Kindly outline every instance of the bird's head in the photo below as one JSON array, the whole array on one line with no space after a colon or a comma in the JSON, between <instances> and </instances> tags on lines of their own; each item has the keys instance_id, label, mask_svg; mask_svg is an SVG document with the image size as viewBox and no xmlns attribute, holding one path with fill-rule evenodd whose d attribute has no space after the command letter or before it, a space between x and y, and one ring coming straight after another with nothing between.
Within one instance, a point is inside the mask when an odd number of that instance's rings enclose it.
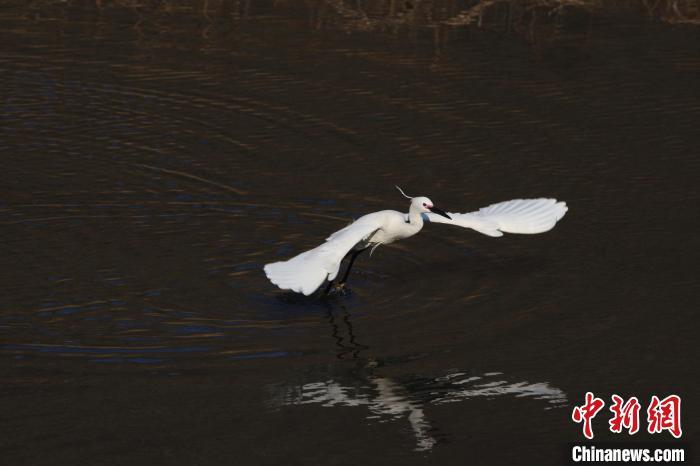
<instances>
[{"instance_id":1,"label":"bird's head","mask_svg":"<svg viewBox=\"0 0 700 466\"><path fill-rule=\"evenodd\" d=\"M442 210L435 207L432 201L427 197L422 196L414 197L410 197L405 194L398 186L396 186L399 191L407 198L411 200L411 209L423 213L427 213L431 212L442 216L448 219L452 219L449 215Z\"/></svg>"}]
</instances>

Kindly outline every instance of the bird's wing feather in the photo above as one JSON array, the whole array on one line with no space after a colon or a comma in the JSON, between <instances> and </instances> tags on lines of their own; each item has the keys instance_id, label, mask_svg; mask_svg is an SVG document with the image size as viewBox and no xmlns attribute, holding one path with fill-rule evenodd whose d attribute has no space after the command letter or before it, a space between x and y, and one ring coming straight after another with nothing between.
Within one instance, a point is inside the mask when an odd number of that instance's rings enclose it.
<instances>
[{"instance_id":1,"label":"bird's wing feather","mask_svg":"<svg viewBox=\"0 0 700 466\"><path fill-rule=\"evenodd\" d=\"M280 288L304 294L308 296L318 289L327 280L332 280L336 278L343 258L355 245L371 236L381 225L380 219L366 216L329 236L326 242L315 248L300 254L288 260L268 264L264 266L264 270L269 280Z\"/></svg>"},{"instance_id":2,"label":"bird's wing feather","mask_svg":"<svg viewBox=\"0 0 700 466\"><path fill-rule=\"evenodd\" d=\"M532 234L541 233L551 230L560 219L564 216L568 209L565 202L559 202L555 199L541 198L539 199L516 199L495 204L482 208L475 212L461 214L457 213L449 213L450 219L431 213L423 214L424 219L432 222L449 224L473 229L483 234L494 237L502 236L504 232L509 233Z\"/></svg>"}]
</instances>

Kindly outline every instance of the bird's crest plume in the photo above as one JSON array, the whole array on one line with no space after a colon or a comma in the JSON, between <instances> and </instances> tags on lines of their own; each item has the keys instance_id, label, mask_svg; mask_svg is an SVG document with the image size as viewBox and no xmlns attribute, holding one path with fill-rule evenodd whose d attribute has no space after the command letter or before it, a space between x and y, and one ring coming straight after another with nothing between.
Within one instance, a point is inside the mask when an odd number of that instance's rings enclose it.
<instances>
[{"instance_id":1,"label":"bird's crest plume","mask_svg":"<svg viewBox=\"0 0 700 466\"><path fill-rule=\"evenodd\" d=\"M399 190L399 191L402 195L408 199L412 199L413 198L405 194L403 190L397 185L394 186Z\"/></svg>"}]
</instances>

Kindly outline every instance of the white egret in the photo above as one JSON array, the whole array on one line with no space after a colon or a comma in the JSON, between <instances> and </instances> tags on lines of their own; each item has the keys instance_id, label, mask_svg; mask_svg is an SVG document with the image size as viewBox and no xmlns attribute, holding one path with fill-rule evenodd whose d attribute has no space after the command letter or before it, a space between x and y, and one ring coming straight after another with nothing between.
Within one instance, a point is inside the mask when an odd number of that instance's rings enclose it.
<instances>
[{"instance_id":1,"label":"white egret","mask_svg":"<svg viewBox=\"0 0 700 466\"><path fill-rule=\"evenodd\" d=\"M428 197L409 197L397 186L398 191L411 201L408 214L390 210L385 210L364 215L346 227L330 235L324 244L296 256L288 260L266 264L264 270L269 280L283 290L291 290L308 296L315 292L325 281L330 281L326 291L330 291L344 258L350 255L350 262L340 282L335 287L337 291L342 291L351 267L359 254L369 248L373 251L380 245L386 245L417 234L423 227L425 221L459 226L472 229L489 236L499 237L506 233L534 234L550 231L568 210L566 203L549 198L529 199L517 199L494 204L471 213L447 213L435 207Z\"/></svg>"}]
</instances>

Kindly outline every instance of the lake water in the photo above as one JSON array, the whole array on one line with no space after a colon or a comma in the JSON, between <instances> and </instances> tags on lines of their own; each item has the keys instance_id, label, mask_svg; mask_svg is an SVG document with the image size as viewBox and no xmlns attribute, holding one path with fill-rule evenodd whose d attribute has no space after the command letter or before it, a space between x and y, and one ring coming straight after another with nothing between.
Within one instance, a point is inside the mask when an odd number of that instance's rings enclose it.
<instances>
[{"instance_id":1,"label":"lake water","mask_svg":"<svg viewBox=\"0 0 700 466\"><path fill-rule=\"evenodd\" d=\"M146 14L128 8L12 7L0 12L0 238L3 265L0 302L0 449L5 464L305 464L561 464L570 443L582 441L581 427L571 421L571 410L589 390L601 398L679 394L684 398L685 441L697 433L697 308L699 131L700 111L698 28L691 26L600 20L528 41L520 35L452 28L368 28L318 7L265 3L249 5L226 19L183 10ZM510 198L551 196L568 202L569 212L551 233L493 238L445 225L429 225L417 236L358 258L346 297L308 299L278 290L263 276L262 265L303 252L365 212L409 207L393 185L413 195L426 195L446 211L466 212ZM595 421L596 437L605 440L671 440L669 435L610 435L603 414Z\"/></svg>"}]
</instances>

